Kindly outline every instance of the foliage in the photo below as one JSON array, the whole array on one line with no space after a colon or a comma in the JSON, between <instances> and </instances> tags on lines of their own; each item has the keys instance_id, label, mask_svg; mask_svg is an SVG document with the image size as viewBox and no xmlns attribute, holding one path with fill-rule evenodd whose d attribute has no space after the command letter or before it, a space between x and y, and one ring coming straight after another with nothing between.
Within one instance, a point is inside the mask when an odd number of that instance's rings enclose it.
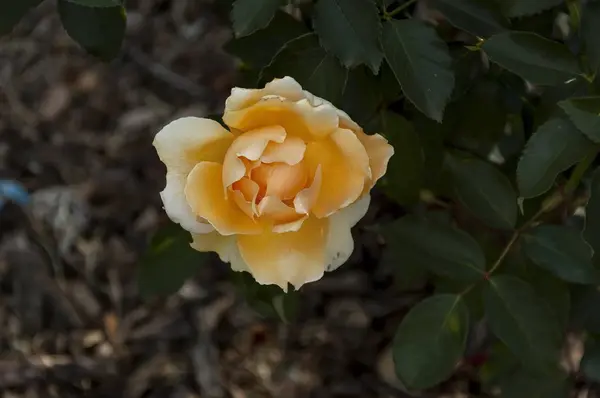
<instances>
[{"instance_id":1,"label":"foliage","mask_svg":"<svg viewBox=\"0 0 600 398\"><path fill-rule=\"evenodd\" d=\"M600 382L600 350L593 336L600 331L598 276L600 240L600 169L595 171L600 140L600 86L597 76L600 65L600 2L589 0L313 0L220 0L230 7L234 36L225 48L239 60L246 87L258 87L275 77L292 76L309 91L344 109L368 131L384 133L397 151L380 186L400 217L381 227L386 242L381 261L394 266L404 289L433 285L435 293L410 309L398 327L393 346L396 375L409 390L427 389L450 378L455 371L468 365L466 350L471 330L483 321L493 339L480 353L487 359L477 366L482 385L488 392L500 388L503 397L566 397L575 375L568 374L559 366L559 354L568 331L583 331L588 338L578 382ZM117 55L124 35L125 7L117 0L58 0L58 13L67 32L90 53L106 60ZM161 233L152 244L140 274L141 289L148 294L175 292L207 259L189 249L186 238L176 232ZM241 272L236 274L240 288L261 313L291 320L300 295L257 285ZM39 4L41 0L8 0L0 4L0 33L7 33L29 9ZM585 206L586 224L573 221Z\"/></svg>"}]
</instances>

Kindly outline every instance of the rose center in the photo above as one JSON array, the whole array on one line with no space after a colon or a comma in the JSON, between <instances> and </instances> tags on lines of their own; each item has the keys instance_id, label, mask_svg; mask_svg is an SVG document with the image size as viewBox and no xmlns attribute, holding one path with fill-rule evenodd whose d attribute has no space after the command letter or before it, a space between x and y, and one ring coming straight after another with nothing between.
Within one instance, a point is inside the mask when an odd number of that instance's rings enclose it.
<instances>
[{"instance_id":1,"label":"rose center","mask_svg":"<svg viewBox=\"0 0 600 398\"><path fill-rule=\"evenodd\" d=\"M259 187L258 202L265 196L275 196L283 201L293 199L301 189L305 187L308 181L308 171L302 162L294 165L290 165L280 162L273 163L263 163L251 170L250 177Z\"/></svg>"}]
</instances>

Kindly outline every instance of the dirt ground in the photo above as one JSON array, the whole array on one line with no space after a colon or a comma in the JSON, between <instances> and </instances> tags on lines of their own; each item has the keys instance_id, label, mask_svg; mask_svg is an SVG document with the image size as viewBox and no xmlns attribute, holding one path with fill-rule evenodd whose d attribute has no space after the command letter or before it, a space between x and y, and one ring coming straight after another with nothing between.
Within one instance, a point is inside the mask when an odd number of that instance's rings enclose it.
<instances>
[{"instance_id":1,"label":"dirt ground","mask_svg":"<svg viewBox=\"0 0 600 398\"><path fill-rule=\"evenodd\" d=\"M226 266L216 261L199 269L198 276L169 299L142 302L136 284L136 265L152 234L165 220L158 193L164 186L164 169L151 145L154 134L167 122L182 115L202 116L220 111L237 74L234 61L220 49L230 36L225 17L209 0L131 0L129 5L127 38L120 59L105 65L83 53L64 33L55 15L53 2L47 1L24 20L12 34L0 40L0 178L18 179L34 195L29 213L11 204L0 211L0 397L190 398L197 397L247 397L324 398L407 397L394 382L388 348L394 331L407 308L423 297L424 291L401 292L394 288L392 271L385 264L378 266L382 244L373 226L390 215L377 195L367 216L355 230L357 246L349 264L304 289L299 321L291 326L262 319L249 309L230 283ZM442 386L452 397L467 397L470 369L465 365L457 378Z\"/></svg>"}]
</instances>

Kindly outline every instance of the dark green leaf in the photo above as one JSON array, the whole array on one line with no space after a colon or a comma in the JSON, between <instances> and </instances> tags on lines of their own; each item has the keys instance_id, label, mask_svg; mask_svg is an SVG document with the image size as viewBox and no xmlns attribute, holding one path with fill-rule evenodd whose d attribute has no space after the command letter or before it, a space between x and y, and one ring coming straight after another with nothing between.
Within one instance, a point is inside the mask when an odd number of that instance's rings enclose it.
<instances>
[{"instance_id":1,"label":"dark green leaf","mask_svg":"<svg viewBox=\"0 0 600 398\"><path fill-rule=\"evenodd\" d=\"M530 368L547 371L552 368L557 360L562 337L559 325L555 318L529 285L521 280L512 276L500 275L491 278L484 291L484 302L487 321L494 334L501 340Z\"/></svg>"},{"instance_id":2,"label":"dark green leaf","mask_svg":"<svg viewBox=\"0 0 600 398\"><path fill-rule=\"evenodd\" d=\"M272 21L267 27L248 36L231 40L224 46L225 50L241 59L252 68L260 69L269 64L280 49L288 42L308 32L308 29L301 23L283 11L278 11Z\"/></svg>"},{"instance_id":3,"label":"dark green leaf","mask_svg":"<svg viewBox=\"0 0 600 398\"><path fill-rule=\"evenodd\" d=\"M448 155L447 161L454 179L455 194L459 201L472 213L493 228L508 229L513 228L516 222L518 209L517 204L517 197L511 184L507 177L498 170L492 164L476 159L462 159Z\"/></svg>"},{"instance_id":4,"label":"dark green leaf","mask_svg":"<svg viewBox=\"0 0 600 398\"><path fill-rule=\"evenodd\" d=\"M497 0L503 7L504 13L509 17L519 17L536 14L561 4L564 0Z\"/></svg>"},{"instance_id":5,"label":"dark green leaf","mask_svg":"<svg viewBox=\"0 0 600 398\"><path fill-rule=\"evenodd\" d=\"M284 0L234 0L231 17L235 34L238 37L246 36L266 27L270 23L279 7L284 5Z\"/></svg>"},{"instance_id":6,"label":"dark green leaf","mask_svg":"<svg viewBox=\"0 0 600 398\"><path fill-rule=\"evenodd\" d=\"M419 218L413 215L408 215L392 223L386 231L387 240L388 244L395 245L407 260L420 264L437 274L460 280L471 281L481 280L485 272L485 258L482 251L473 238L463 231L452 226L424 218Z\"/></svg>"},{"instance_id":7,"label":"dark green leaf","mask_svg":"<svg viewBox=\"0 0 600 398\"><path fill-rule=\"evenodd\" d=\"M482 48L492 61L527 80L534 84L545 85L557 85L571 79L575 78L580 72L576 58L569 51L565 45L547 39L534 33L526 32L506 32L493 36L484 42Z\"/></svg>"},{"instance_id":8,"label":"dark green leaf","mask_svg":"<svg viewBox=\"0 0 600 398\"><path fill-rule=\"evenodd\" d=\"M571 98L560 102L559 105L565 112L576 127L582 132L591 140L597 143L600 143L600 96L595 96L591 97L587 97Z\"/></svg>"},{"instance_id":9,"label":"dark green leaf","mask_svg":"<svg viewBox=\"0 0 600 398\"><path fill-rule=\"evenodd\" d=\"M28 11L42 2L42 0L3 0L0 4L0 36L9 33L12 29Z\"/></svg>"},{"instance_id":10,"label":"dark green leaf","mask_svg":"<svg viewBox=\"0 0 600 398\"><path fill-rule=\"evenodd\" d=\"M560 278L570 282L587 284L598 282L598 275L592 264L592 250L582 237L580 232L567 227L552 225L541 225L523 235L523 246L526 254L537 265L548 270Z\"/></svg>"},{"instance_id":11,"label":"dark green leaf","mask_svg":"<svg viewBox=\"0 0 600 398\"><path fill-rule=\"evenodd\" d=\"M511 377L504 379L501 385L501 398L569 398L571 389L571 384L566 374L562 372L556 371L546 374L535 374L519 368Z\"/></svg>"},{"instance_id":12,"label":"dark green leaf","mask_svg":"<svg viewBox=\"0 0 600 398\"><path fill-rule=\"evenodd\" d=\"M380 263L383 268L392 270L394 277L394 288L400 291L412 291L422 289L427 282L428 276L428 269L419 263L407 260L401 250L394 244L389 244L384 248L381 258Z\"/></svg>"},{"instance_id":13,"label":"dark green leaf","mask_svg":"<svg viewBox=\"0 0 600 398\"><path fill-rule=\"evenodd\" d=\"M363 126L374 117L378 108L383 102L383 91L380 86L378 78L371 73L366 67L360 66L349 71L347 84L345 89L341 108L353 118L359 125Z\"/></svg>"},{"instance_id":14,"label":"dark green leaf","mask_svg":"<svg viewBox=\"0 0 600 398\"><path fill-rule=\"evenodd\" d=\"M600 344L597 342L593 342L593 344L586 344L586 347L584 355L581 361L580 368L581 371L585 376L587 380L592 381L598 383L600 382Z\"/></svg>"},{"instance_id":15,"label":"dark green leaf","mask_svg":"<svg viewBox=\"0 0 600 398\"><path fill-rule=\"evenodd\" d=\"M477 36L489 36L505 30L508 23L497 8L494 3L486 0L434 0L431 5L441 12L448 20L452 24L458 28Z\"/></svg>"},{"instance_id":16,"label":"dark green leaf","mask_svg":"<svg viewBox=\"0 0 600 398\"><path fill-rule=\"evenodd\" d=\"M321 47L315 34L306 34L289 42L278 52L273 61L264 71L263 78L269 80L286 76L290 76L296 79L304 89L335 104L340 102L346 85L348 70L342 67L334 56L328 53Z\"/></svg>"},{"instance_id":17,"label":"dark green leaf","mask_svg":"<svg viewBox=\"0 0 600 398\"><path fill-rule=\"evenodd\" d=\"M403 320L395 336L393 347L393 356L397 375L404 384L411 389L422 389L430 387L448 378L461 358L464 352L469 321L468 312L458 295L443 294L431 297L414 306Z\"/></svg>"},{"instance_id":18,"label":"dark green leaf","mask_svg":"<svg viewBox=\"0 0 600 398\"><path fill-rule=\"evenodd\" d=\"M140 293L145 298L168 295L177 292L187 279L191 278L206 261L207 254L198 252L190 247L190 234L176 224L172 224L158 231L153 238L148 249L140 262L138 273L138 282Z\"/></svg>"},{"instance_id":19,"label":"dark green leaf","mask_svg":"<svg viewBox=\"0 0 600 398\"><path fill-rule=\"evenodd\" d=\"M515 371L520 365L518 358L503 344L500 342L494 342L490 349L489 356L485 362L480 368L479 374L482 384L486 391L491 391L503 380L513 375Z\"/></svg>"},{"instance_id":20,"label":"dark green leaf","mask_svg":"<svg viewBox=\"0 0 600 398\"><path fill-rule=\"evenodd\" d=\"M581 33L585 49L585 54L592 73L597 73L600 69L600 2L589 2L582 8Z\"/></svg>"},{"instance_id":21,"label":"dark green leaf","mask_svg":"<svg viewBox=\"0 0 600 398\"><path fill-rule=\"evenodd\" d=\"M594 262L597 262L600 258L600 169L597 169L593 175L590 186L590 196L586 208L585 228L583 234L584 238L592 248L594 251Z\"/></svg>"},{"instance_id":22,"label":"dark green leaf","mask_svg":"<svg viewBox=\"0 0 600 398\"><path fill-rule=\"evenodd\" d=\"M376 4L371 0L321 0L316 3L314 14L314 27L324 47L339 58L344 66L349 68L363 64L367 64L374 73L378 72L382 59L382 55L379 43L379 36L381 25Z\"/></svg>"},{"instance_id":23,"label":"dark green leaf","mask_svg":"<svg viewBox=\"0 0 600 398\"><path fill-rule=\"evenodd\" d=\"M565 119L557 118L550 120L541 126L527 142L523 155L519 162L517 170L517 181L521 197L529 198L541 195L550 189L557 175L582 159L588 153L590 142L577 129L571 122Z\"/></svg>"},{"instance_id":24,"label":"dark green leaf","mask_svg":"<svg viewBox=\"0 0 600 398\"><path fill-rule=\"evenodd\" d=\"M119 54L125 32L126 22L126 18L125 9L120 6L107 8L93 7L86 7L64 0L58 0L58 10L63 26L71 38L84 48L87 52L104 60L109 60L114 58Z\"/></svg>"},{"instance_id":25,"label":"dark green leaf","mask_svg":"<svg viewBox=\"0 0 600 398\"><path fill-rule=\"evenodd\" d=\"M121 0L66 0L68 1L82 6L91 7L108 7L123 6L123 4Z\"/></svg>"},{"instance_id":26,"label":"dark green leaf","mask_svg":"<svg viewBox=\"0 0 600 398\"><path fill-rule=\"evenodd\" d=\"M441 122L443 117L445 107L452 93L454 85L454 76L451 68L452 60L448 53L447 46L437 35L433 28L415 20L392 20L385 23L383 31L382 44L385 58L391 68L405 95L420 111L436 121Z\"/></svg>"},{"instance_id":27,"label":"dark green leaf","mask_svg":"<svg viewBox=\"0 0 600 398\"><path fill-rule=\"evenodd\" d=\"M571 305L570 292L567 283L542 270L537 267L530 267L536 270L535 276L524 280L532 286L537 296L546 304L548 309L554 313L562 330L566 329L568 322Z\"/></svg>"},{"instance_id":28,"label":"dark green leaf","mask_svg":"<svg viewBox=\"0 0 600 398\"><path fill-rule=\"evenodd\" d=\"M371 131L383 133L395 150L395 155L390 159L385 177L381 180L381 185L389 196L401 204L406 205L416 203L419 199L419 193L423 182L424 160L418 135L411 124L403 117L390 111L382 111L374 122L369 126Z\"/></svg>"},{"instance_id":29,"label":"dark green leaf","mask_svg":"<svg viewBox=\"0 0 600 398\"><path fill-rule=\"evenodd\" d=\"M592 286L584 288L577 286L577 289L572 290L573 298L573 304L571 314L571 322L575 328L585 329L590 332L595 333L600 333L600 313L597 308L600 308L600 292L596 286Z\"/></svg>"}]
</instances>

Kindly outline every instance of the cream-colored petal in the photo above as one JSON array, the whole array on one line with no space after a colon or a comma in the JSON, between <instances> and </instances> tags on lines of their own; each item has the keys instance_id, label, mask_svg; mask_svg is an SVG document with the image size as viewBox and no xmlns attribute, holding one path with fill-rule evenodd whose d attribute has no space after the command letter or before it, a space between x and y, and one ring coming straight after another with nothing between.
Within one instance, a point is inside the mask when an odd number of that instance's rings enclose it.
<instances>
[{"instance_id":1,"label":"cream-colored petal","mask_svg":"<svg viewBox=\"0 0 600 398\"><path fill-rule=\"evenodd\" d=\"M364 172L357 168L354 160L346 156L332 139L325 140L312 142L307 145L304 162L308 165L310 171L316 170L319 164L322 166L322 181L320 190L315 203L311 210L314 215L320 218L326 217L356 201L362 193L366 180Z\"/></svg>"},{"instance_id":2,"label":"cream-colored petal","mask_svg":"<svg viewBox=\"0 0 600 398\"><path fill-rule=\"evenodd\" d=\"M365 188L369 189L386 173L388 162L394 153L394 149L383 136L378 134L370 135L365 134L362 130L356 132L358 138L364 146L369 157L370 165L372 173L371 183Z\"/></svg>"},{"instance_id":3,"label":"cream-colored petal","mask_svg":"<svg viewBox=\"0 0 600 398\"><path fill-rule=\"evenodd\" d=\"M322 168L319 163L313 175L313 179L310 185L299 192L294 199L293 203L295 209L297 213L308 214L315 204L321 188L322 180Z\"/></svg>"},{"instance_id":4,"label":"cream-colored petal","mask_svg":"<svg viewBox=\"0 0 600 398\"><path fill-rule=\"evenodd\" d=\"M336 269L347 261L354 249L354 241L351 233L351 229L366 213L368 209L371 195L367 194L356 202L334 214L328 219L330 223L326 246L328 263L327 262L326 271L331 271Z\"/></svg>"},{"instance_id":5,"label":"cream-colored petal","mask_svg":"<svg viewBox=\"0 0 600 398\"><path fill-rule=\"evenodd\" d=\"M263 126L247 132L237 137L233 142L225 155L223 166L223 176L224 188L228 187L246 175L247 169L243 160L239 158L241 156L252 161L259 159L269 142L283 143L286 137L286 132L281 126L273 125Z\"/></svg>"},{"instance_id":6,"label":"cream-colored petal","mask_svg":"<svg viewBox=\"0 0 600 398\"><path fill-rule=\"evenodd\" d=\"M190 232L198 234L208 233L215 230L212 225L201 221L192 211L185 197L184 191L187 175L173 172L168 172L166 176L166 184L165 188L160 194L166 214L174 222L179 224L183 228Z\"/></svg>"},{"instance_id":7,"label":"cream-colored petal","mask_svg":"<svg viewBox=\"0 0 600 398\"><path fill-rule=\"evenodd\" d=\"M346 129L337 129L331 136L332 140L336 143L338 147L347 158L351 160L353 167L357 168L364 173L366 178L371 179L371 174L370 159L364 146L353 131Z\"/></svg>"},{"instance_id":8,"label":"cream-colored petal","mask_svg":"<svg viewBox=\"0 0 600 398\"><path fill-rule=\"evenodd\" d=\"M317 138L323 138L332 132L338 127L339 117L335 108L327 104L313 108L307 100L301 100L297 102L291 102L282 97L265 96L251 106L237 110L226 110L223 116L223 120L229 127L242 131L247 131L266 126L278 125L283 127L289 135L301 138L306 142Z\"/></svg>"},{"instance_id":9,"label":"cream-colored petal","mask_svg":"<svg viewBox=\"0 0 600 398\"><path fill-rule=\"evenodd\" d=\"M195 166L188 176L185 188L185 196L192 210L196 215L205 219L222 235L243 234L257 234L261 232L262 228L242 211L233 200L226 196L223 191L222 171L223 167L221 164L210 162L202 162Z\"/></svg>"},{"instance_id":10,"label":"cream-colored petal","mask_svg":"<svg viewBox=\"0 0 600 398\"><path fill-rule=\"evenodd\" d=\"M275 233L268 231L262 234L238 236L238 244L241 254L251 273L260 284L276 284L285 290L289 281L296 289L307 283L320 279L323 275L326 263L326 255L325 244L328 233L328 220L309 217L297 232Z\"/></svg>"},{"instance_id":11,"label":"cream-colored petal","mask_svg":"<svg viewBox=\"0 0 600 398\"><path fill-rule=\"evenodd\" d=\"M260 159L264 163L268 163L281 162L286 163L289 165L294 165L302 161L306 149L306 145L304 141L298 137L288 136L284 142L279 144L272 142L268 144Z\"/></svg>"},{"instance_id":12,"label":"cream-colored petal","mask_svg":"<svg viewBox=\"0 0 600 398\"><path fill-rule=\"evenodd\" d=\"M201 252L216 252L221 260L226 263L230 263L232 270L240 272L243 271L248 271L248 267L242 258L237 243L237 239L235 235L227 236L223 236L216 232L205 234L192 234L193 241L190 245L194 249Z\"/></svg>"},{"instance_id":13,"label":"cream-colored petal","mask_svg":"<svg viewBox=\"0 0 600 398\"><path fill-rule=\"evenodd\" d=\"M205 161L221 162L228 148L232 143L234 136L217 122L213 120L194 117L184 117L171 122L161 129L156 135L153 142L159 157L169 171L181 173L188 173L198 162Z\"/></svg>"}]
</instances>

